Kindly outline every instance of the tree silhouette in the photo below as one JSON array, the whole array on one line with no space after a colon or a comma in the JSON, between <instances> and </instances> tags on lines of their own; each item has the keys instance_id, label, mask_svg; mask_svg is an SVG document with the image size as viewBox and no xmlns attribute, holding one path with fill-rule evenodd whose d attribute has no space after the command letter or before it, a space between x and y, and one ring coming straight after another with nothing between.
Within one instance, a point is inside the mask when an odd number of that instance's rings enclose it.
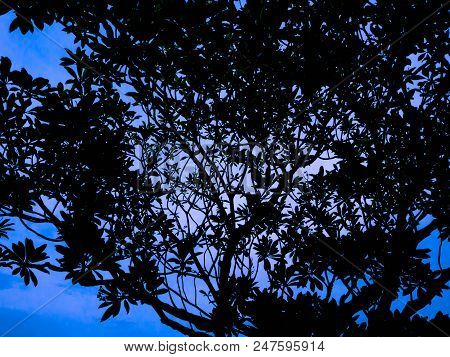
<instances>
[{"instance_id":1,"label":"tree silhouette","mask_svg":"<svg viewBox=\"0 0 450 357\"><path fill-rule=\"evenodd\" d=\"M13 71L9 59L2 57L0 65L0 221L0 265L37 285L36 270L65 272L75 285L98 286L104 320L141 303L154 309L163 323L187 335L311 336L448 335L450 318L440 312L430 320L419 313L447 288L450 272L440 261L449 237L448 165L447 6L440 1L329 0L323 1L161 1L107 0L97 1L15 1L1 4L0 14L16 12L10 28L26 33L57 22L74 37L78 48L60 61L72 78L55 86L42 78L32 78L25 69ZM57 257L47 257L46 247L28 239L9 248L5 240L11 227L8 218L18 219L34 234L57 248ZM46 237L37 227L45 224L54 226L58 236ZM436 252L422 247L426 239L437 240Z\"/></svg>"}]
</instances>

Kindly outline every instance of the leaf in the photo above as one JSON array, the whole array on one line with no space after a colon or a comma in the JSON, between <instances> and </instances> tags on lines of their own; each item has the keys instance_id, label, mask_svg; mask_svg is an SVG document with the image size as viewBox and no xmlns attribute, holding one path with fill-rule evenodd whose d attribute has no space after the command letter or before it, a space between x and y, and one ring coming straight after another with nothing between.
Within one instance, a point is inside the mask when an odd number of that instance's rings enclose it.
<instances>
[{"instance_id":1,"label":"leaf","mask_svg":"<svg viewBox=\"0 0 450 357\"><path fill-rule=\"evenodd\" d=\"M130 311L130 306L127 300L124 300L124 306L127 313L127 315Z\"/></svg>"},{"instance_id":2,"label":"leaf","mask_svg":"<svg viewBox=\"0 0 450 357\"><path fill-rule=\"evenodd\" d=\"M155 292L156 295L160 295L168 293L169 290L164 288L162 289L157 289Z\"/></svg>"},{"instance_id":3,"label":"leaf","mask_svg":"<svg viewBox=\"0 0 450 357\"><path fill-rule=\"evenodd\" d=\"M0 78L5 79L6 79L10 71L12 64L11 65L11 60L7 57L1 57L0 62Z\"/></svg>"},{"instance_id":4,"label":"leaf","mask_svg":"<svg viewBox=\"0 0 450 357\"><path fill-rule=\"evenodd\" d=\"M10 228L14 225L11 223L10 223L9 219L4 219L0 221L0 237L8 238L7 233L13 229Z\"/></svg>"},{"instance_id":5,"label":"leaf","mask_svg":"<svg viewBox=\"0 0 450 357\"><path fill-rule=\"evenodd\" d=\"M36 275L32 272L34 271L29 270L29 273L32 281L35 287L36 286L38 285L38 281Z\"/></svg>"},{"instance_id":6,"label":"leaf","mask_svg":"<svg viewBox=\"0 0 450 357\"><path fill-rule=\"evenodd\" d=\"M120 311L120 302L115 302L106 310L101 319L101 322L105 321L111 317L113 317L117 316Z\"/></svg>"}]
</instances>

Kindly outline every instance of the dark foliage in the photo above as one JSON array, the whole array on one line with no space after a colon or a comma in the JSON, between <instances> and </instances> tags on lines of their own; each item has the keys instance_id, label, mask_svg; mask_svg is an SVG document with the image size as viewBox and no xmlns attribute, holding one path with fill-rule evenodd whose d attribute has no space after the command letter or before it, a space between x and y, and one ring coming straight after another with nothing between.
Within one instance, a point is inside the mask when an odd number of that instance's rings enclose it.
<instances>
[{"instance_id":1,"label":"dark foliage","mask_svg":"<svg viewBox=\"0 0 450 357\"><path fill-rule=\"evenodd\" d=\"M72 79L54 86L42 78L32 78L25 69L15 71L7 57L0 61L0 220L0 239L5 240L10 228L7 218L19 219L31 232L55 246L58 256L53 260L31 240L9 246L0 243L0 265L37 285L36 270L65 272L75 285L98 286L105 320L139 303L152 307L164 323L187 335L275 335L312 336L443 335L450 332L449 317L441 313L429 320L419 312L447 289L450 268L441 265L441 256L449 241L448 158L448 10L441 1L365 1L361 0L291 1L137 1L20 0L0 5L0 14L16 11L10 29L27 33L57 22L76 39L77 49L61 61ZM36 226L50 224L59 232L55 238L42 235ZM436 252L422 247L426 239L437 240Z\"/></svg>"}]
</instances>

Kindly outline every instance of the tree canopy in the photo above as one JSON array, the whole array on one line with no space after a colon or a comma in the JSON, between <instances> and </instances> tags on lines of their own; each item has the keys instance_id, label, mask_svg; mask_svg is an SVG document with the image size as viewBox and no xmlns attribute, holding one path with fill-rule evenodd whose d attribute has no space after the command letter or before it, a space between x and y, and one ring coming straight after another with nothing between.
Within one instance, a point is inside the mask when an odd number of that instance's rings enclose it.
<instances>
[{"instance_id":1,"label":"tree canopy","mask_svg":"<svg viewBox=\"0 0 450 357\"><path fill-rule=\"evenodd\" d=\"M209 1L65 0L1 1L0 14L15 12L10 31L38 31L57 22L75 38L76 49L60 60L71 79L54 85L44 78L34 78L24 69L15 69L8 57L0 60L0 266L22 276L26 285L39 283L35 272L64 272L74 285L97 286L104 320L141 303L155 310L162 322L186 335L314 336L447 335L450 331L450 317L441 312L429 319L420 312L444 291L450 278L450 269L440 261L449 239L448 160L448 10L442 1L287 0ZM31 230L21 243L7 244L11 217ZM52 225L58 234L48 237L37 226ZM56 248L57 256L48 256L42 238ZM435 250L422 248L426 239L436 240Z\"/></svg>"}]
</instances>

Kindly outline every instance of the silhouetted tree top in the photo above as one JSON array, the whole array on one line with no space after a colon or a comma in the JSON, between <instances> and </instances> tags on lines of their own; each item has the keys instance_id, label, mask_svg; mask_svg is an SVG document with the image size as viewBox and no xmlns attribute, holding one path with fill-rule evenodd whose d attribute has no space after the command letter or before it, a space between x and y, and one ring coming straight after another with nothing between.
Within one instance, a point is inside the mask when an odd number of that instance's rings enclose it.
<instances>
[{"instance_id":1,"label":"silhouetted tree top","mask_svg":"<svg viewBox=\"0 0 450 357\"><path fill-rule=\"evenodd\" d=\"M441 312L429 319L420 312L443 294L450 278L450 268L441 260L449 241L448 158L448 7L441 1L196 1L11 1L0 5L0 13L16 12L9 29L28 33L58 22L75 39L76 49L60 60L71 79L55 85L17 69L3 56L0 62L0 264L37 286L36 272L65 272L75 285L98 286L104 320L141 303L155 310L162 322L187 335L329 336L448 335L450 318ZM7 245L11 217L27 227L31 234L18 244ZM53 226L58 234L48 237L38 227ZM49 257L42 239L57 250L56 256Z\"/></svg>"}]
</instances>

